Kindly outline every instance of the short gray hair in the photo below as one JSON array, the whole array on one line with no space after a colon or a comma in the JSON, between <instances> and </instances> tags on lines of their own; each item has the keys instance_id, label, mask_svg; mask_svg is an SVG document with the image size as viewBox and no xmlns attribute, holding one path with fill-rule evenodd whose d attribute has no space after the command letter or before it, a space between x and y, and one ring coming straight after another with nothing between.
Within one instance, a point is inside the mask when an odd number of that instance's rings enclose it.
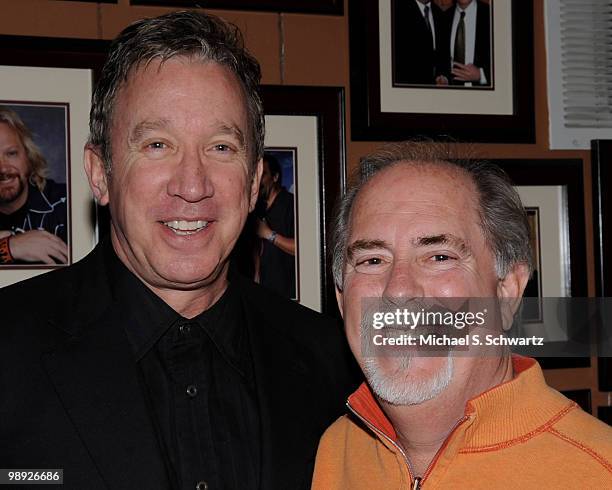
<instances>
[{"instance_id":1,"label":"short gray hair","mask_svg":"<svg viewBox=\"0 0 612 490\"><path fill-rule=\"evenodd\" d=\"M424 166L434 164L458 169L466 173L475 186L478 196L480 224L488 244L495 256L496 272L499 278L504 278L516 263L524 263L532 270L533 259L530 244L530 229L526 214L519 196L505 172L500 168L486 161L462 157L458 158L460 154L455 145L425 141L407 141L400 143L387 145L361 159L359 168L347 192L337 204L332 226L332 266L335 284L339 290L343 290L344 271L351 213L356 197L366 183L380 171L398 165Z\"/></svg>"},{"instance_id":2,"label":"short gray hair","mask_svg":"<svg viewBox=\"0 0 612 490\"><path fill-rule=\"evenodd\" d=\"M263 155L265 126L262 102L259 93L261 71L257 60L245 49L242 35L237 27L213 15L190 11L178 11L158 17L140 20L125 28L111 44L110 51L92 97L89 144L99 149L107 171L111 171L111 154L110 130L118 93L132 71L158 58L162 62L175 57L183 56L203 61L213 61L229 69L240 82L246 98L250 133L247 142L251 159L251 176L254 171L257 162Z\"/></svg>"}]
</instances>

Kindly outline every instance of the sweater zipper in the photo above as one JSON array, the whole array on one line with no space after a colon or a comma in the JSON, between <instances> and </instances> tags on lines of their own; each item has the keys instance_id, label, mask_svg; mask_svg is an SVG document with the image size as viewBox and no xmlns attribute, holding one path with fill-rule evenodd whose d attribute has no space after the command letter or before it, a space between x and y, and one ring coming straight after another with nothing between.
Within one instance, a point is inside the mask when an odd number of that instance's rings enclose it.
<instances>
[{"instance_id":1,"label":"sweater zipper","mask_svg":"<svg viewBox=\"0 0 612 490\"><path fill-rule=\"evenodd\" d=\"M403 458L408 468L411 478L414 475L412 466L407 456L402 448L398 444L372 424L362 416L347 402L346 405L349 410L355 415L374 432L384 439L388 441L399 451ZM416 477L414 481L419 480L420 482L420 478ZM420 489L417 485L416 490ZM416 488L413 485L413 490Z\"/></svg>"},{"instance_id":2,"label":"sweater zipper","mask_svg":"<svg viewBox=\"0 0 612 490\"><path fill-rule=\"evenodd\" d=\"M434 466L443 452L447 446L453 434L458 427L465 421L470 417L466 415L457 421L449 432L445 440L442 445L436 453L434 457L427 467L422 477L415 478L415 483L412 490L417 490L421 489L424 482L431 472Z\"/></svg>"},{"instance_id":3,"label":"sweater zipper","mask_svg":"<svg viewBox=\"0 0 612 490\"><path fill-rule=\"evenodd\" d=\"M410 476L414 478L411 488L411 490L421 490L425 480L431 472L433 467L446 447L457 427L470 417L467 415L457 421L449 433L443 444L438 451L433 459L427 467L425 472L422 477L416 476L409 459L402 448L398 444L363 417L347 402L346 404L350 411L354 414L374 432L391 443L401 454L409 470Z\"/></svg>"}]
</instances>

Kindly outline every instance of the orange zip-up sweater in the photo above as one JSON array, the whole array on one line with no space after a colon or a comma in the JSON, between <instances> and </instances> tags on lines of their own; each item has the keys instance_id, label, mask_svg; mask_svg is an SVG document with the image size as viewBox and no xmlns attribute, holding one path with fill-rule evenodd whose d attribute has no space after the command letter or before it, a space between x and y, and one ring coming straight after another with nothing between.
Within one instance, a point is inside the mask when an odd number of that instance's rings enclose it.
<instances>
[{"instance_id":1,"label":"orange zip-up sweater","mask_svg":"<svg viewBox=\"0 0 612 490\"><path fill-rule=\"evenodd\" d=\"M546 385L541 369L535 360L516 356L513 360L514 378L470 400L466 405L465 416L448 437L425 473L417 476L411 474L408 461L400 447L395 431L365 383L349 399L347 404L352 414L341 417L323 435L318 450L312 488L323 490L382 490L419 488L430 489L499 489L511 488L532 489L612 489L612 428L581 410L576 404Z\"/></svg>"}]
</instances>

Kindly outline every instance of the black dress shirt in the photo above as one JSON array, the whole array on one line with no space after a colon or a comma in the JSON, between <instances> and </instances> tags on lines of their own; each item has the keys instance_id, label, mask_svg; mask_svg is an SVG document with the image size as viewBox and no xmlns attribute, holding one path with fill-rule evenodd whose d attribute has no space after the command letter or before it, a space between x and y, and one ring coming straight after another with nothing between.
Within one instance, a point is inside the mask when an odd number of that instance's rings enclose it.
<instances>
[{"instance_id":1,"label":"black dress shirt","mask_svg":"<svg viewBox=\"0 0 612 490\"><path fill-rule=\"evenodd\" d=\"M112 292L123 313L125 331L139 368L142 389L146 398L170 480L176 488L194 490L239 489L255 489L259 486L260 436L259 416L249 343L238 293L231 284L220 299L210 308L193 319L183 318L150 290L123 265L114 254L109 258Z\"/></svg>"}]
</instances>

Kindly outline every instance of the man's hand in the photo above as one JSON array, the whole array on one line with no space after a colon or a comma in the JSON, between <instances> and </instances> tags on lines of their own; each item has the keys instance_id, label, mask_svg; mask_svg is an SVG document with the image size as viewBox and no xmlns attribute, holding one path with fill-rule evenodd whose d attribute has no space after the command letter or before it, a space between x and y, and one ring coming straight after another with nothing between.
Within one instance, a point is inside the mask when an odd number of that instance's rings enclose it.
<instances>
[{"instance_id":1,"label":"man's hand","mask_svg":"<svg viewBox=\"0 0 612 490\"><path fill-rule=\"evenodd\" d=\"M443 75L438 75L435 79L435 84L441 86L445 86L449 85L449 82L447 77Z\"/></svg>"},{"instance_id":2,"label":"man's hand","mask_svg":"<svg viewBox=\"0 0 612 490\"><path fill-rule=\"evenodd\" d=\"M68 252L67 245L58 237L44 230L33 230L26 232L17 234L10 238L9 242L10 252L14 259L27 262L41 262L46 264L53 265L60 263L64 264L68 262Z\"/></svg>"},{"instance_id":3,"label":"man's hand","mask_svg":"<svg viewBox=\"0 0 612 490\"><path fill-rule=\"evenodd\" d=\"M454 75L454 80L458 81L469 82L480 82L481 76L480 68L472 64L467 64L467 65L455 62L451 73Z\"/></svg>"}]
</instances>

